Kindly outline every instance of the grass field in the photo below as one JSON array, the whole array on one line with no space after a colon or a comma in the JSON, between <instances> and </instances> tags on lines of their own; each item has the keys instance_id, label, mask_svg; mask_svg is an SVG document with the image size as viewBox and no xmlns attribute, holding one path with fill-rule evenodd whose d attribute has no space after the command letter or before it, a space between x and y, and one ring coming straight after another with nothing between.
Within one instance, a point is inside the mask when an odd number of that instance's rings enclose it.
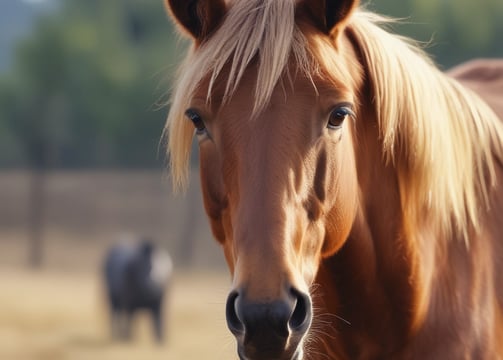
<instances>
[{"instance_id":1,"label":"grass field","mask_svg":"<svg viewBox=\"0 0 503 360\"><path fill-rule=\"evenodd\" d=\"M165 321L168 325L168 341L161 346L154 342L147 314L140 314L134 321L134 342L126 344L111 341L108 334L108 320L99 277L91 273L66 273L50 271L36 272L9 268L0 270L0 359L5 360L137 360L178 359L183 360L200 359L211 360L235 358L234 341L225 327L224 304L228 286L227 276L219 273L184 273L175 276Z\"/></svg>"}]
</instances>

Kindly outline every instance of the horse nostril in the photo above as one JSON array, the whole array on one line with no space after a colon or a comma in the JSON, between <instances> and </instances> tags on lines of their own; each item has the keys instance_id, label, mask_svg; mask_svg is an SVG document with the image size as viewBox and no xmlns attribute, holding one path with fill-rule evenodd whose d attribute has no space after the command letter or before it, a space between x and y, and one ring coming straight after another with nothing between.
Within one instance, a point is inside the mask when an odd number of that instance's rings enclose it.
<instances>
[{"instance_id":1,"label":"horse nostril","mask_svg":"<svg viewBox=\"0 0 503 360\"><path fill-rule=\"evenodd\" d=\"M235 335L242 334L244 331L244 326L242 322L239 317L237 310L237 301L239 294L234 291L229 294L226 305L226 317L228 326L231 332Z\"/></svg>"},{"instance_id":2,"label":"horse nostril","mask_svg":"<svg viewBox=\"0 0 503 360\"><path fill-rule=\"evenodd\" d=\"M295 305L291 316L289 322L289 326L292 331L304 333L309 327L311 322L312 314L311 305L311 301L308 295L302 293L296 289L292 288L291 293L296 299Z\"/></svg>"},{"instance_id":3,"label":"horse nostril","mask_svg":"<svg viewBox=\"0 0 503 360\"><path fill-rule=\"evenodd\" d=\"M231 292L228 297L226 305L226 319L229 330L238 338L243 337L244 341L249 344L274 344L283 344L290 335L298 339L304 335L310 327L312 316L311 303L310 296L292 288L287 298L270 302L251 302L236 291Z\"/></svg>"}]
</instances>

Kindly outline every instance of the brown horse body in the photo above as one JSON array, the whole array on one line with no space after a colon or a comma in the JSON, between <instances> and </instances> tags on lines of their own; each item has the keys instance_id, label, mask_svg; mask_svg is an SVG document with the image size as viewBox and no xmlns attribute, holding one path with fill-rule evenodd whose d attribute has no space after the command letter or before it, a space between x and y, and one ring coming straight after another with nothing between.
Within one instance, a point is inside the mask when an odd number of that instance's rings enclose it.
<instances>
[{"instance_id":1,"label":"brown horse body","mask_svg":"<svg viewBox=\"0 0 503 360\"><path fill-rule=\"evenodd\" d=\"M503 117L503 62L477 63L454 69L451 74L483 97L494 111L470 91L439 72L417 48L379 28L373 15L355 10L357 1L286 0L186 1L169 0L168 9L184 31L194 39L194 46L182 69L168 120L170 154L175 183L183 183L194 126L199 141L201 178L205 206L214 235L222 245L232 276L232 290L227 301L226 314L229 328L236 337L240 359L503 359L503 249L501 217L503 213L503 128L499 120Z\"/></svg>"},{"instance_id":2,"label":"brown horse body","mask_svg":"<svg viewBox=\"0 0 503 360\"><path fill-rule=\"evenodd\" d=\"M503 60L493 59L477 59L462 64L448 71L449 75L454 77L467 87L473 90L487 102L500 118L503 118Z\"/></svg>"}]
</instances>

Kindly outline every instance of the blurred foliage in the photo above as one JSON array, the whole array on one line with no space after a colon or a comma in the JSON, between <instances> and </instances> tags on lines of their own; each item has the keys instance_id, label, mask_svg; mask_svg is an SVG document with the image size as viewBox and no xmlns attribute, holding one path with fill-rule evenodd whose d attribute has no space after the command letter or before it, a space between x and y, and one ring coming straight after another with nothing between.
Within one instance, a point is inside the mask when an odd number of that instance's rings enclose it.
<instances>
[{"instance_id":1,"label":"blurred foliage","mask_svg":"<svg viewBox=\"0 0 503 360\"><path fill-rule=\"evenodd\" d=\"M39 20L31 37L22 42L17 49L14 69L0 80L0 166L28 165L38 167L84 167L91 166L138 167L159 166L163 160L162 153L158 155L158 147L166 113L161 103L165 102L170 72L166 65L178 62L174 50L177 40L160 0L64 0L57 13Z\"/></svg>"},{"instance_id":2,"label":"blurred foliage","mask_svg":"<svg viewBox=\"0 0 503 360\"><path fill-rule=\"evenodd\" d=\"M395 26L396 32L411 37L424 43L426 49L434 58L441 68L445 69L464 61L478 57L503 57L503 42L501 38L503 31L503 0L399 0L372 0L364 3L368 9L400 20L400 25Z\"/></svg>"},{"instance_id":3,"label":"blurred foliage","mask_svg":"<svg viewBox=\"0 0 503 360\"><path fill-rule=\"evenodd\" d=\"M55 14L41 18L31 36L21 43L17 48L14 69L0 79L0 166L67 167L143 167L158 166L164 162L163 150L158 148L167 108L158 105L166 100L166 92L170 89L169 77L184 52L184 43L180 43L165 13L162 0L64 0ZM366 3L366 8L383 14L403 19L402 25L396 25L396 31L424 42L427 49L443 68L473 57L503 57L503 47L500 36L503 32L503 0L374 0Z\"/></svg>"}]
</instances>

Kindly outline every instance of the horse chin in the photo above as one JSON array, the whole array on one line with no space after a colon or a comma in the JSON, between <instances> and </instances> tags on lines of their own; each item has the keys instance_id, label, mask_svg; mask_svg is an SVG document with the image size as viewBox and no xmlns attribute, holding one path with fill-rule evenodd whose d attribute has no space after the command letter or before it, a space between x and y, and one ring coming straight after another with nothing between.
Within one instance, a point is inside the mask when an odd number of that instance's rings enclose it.
<instances>
[{"instance_id":1,"label":"horse chin","mask_svg":"<svg viewBox=\"0 0 503 360\"><path fill-rule=\"evenodd\" d=\"M238 346L238 355L240 360L303 360L304 354L302 347L300 345L292 350L288 349L281 353L266 351L255 351L245 350L245 348L241 346Z\"/></svg>"}]
</instances>

